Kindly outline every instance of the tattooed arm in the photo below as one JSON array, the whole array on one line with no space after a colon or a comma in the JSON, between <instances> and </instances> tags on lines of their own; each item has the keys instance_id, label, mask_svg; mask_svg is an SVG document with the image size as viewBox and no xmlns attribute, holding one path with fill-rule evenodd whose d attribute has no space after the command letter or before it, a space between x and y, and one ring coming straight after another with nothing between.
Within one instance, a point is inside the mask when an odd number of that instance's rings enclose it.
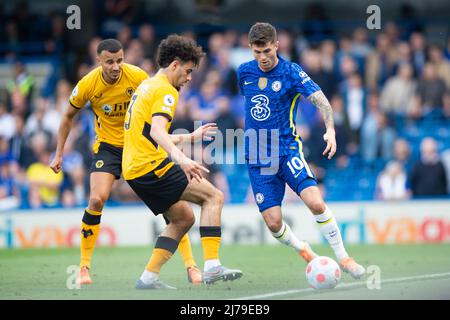
<instances>
[{"instance_id":1,"label":"tattooed arm","mask_svg":"<svg viewBox=\"0 0 450 320\"><path fill-rule=\"evenodd\" d=\"M323 153L323 155L328 154L328 159L332 158L336 152L337 145L336 142L334 126L333 111L331 106L328 100L325 96L323 92L319 90L308 96L308 100L315 106L319 109L322 115L326 128L326 132L323 137L327 144L326 148Z\"/></svg>"}]
</instances>

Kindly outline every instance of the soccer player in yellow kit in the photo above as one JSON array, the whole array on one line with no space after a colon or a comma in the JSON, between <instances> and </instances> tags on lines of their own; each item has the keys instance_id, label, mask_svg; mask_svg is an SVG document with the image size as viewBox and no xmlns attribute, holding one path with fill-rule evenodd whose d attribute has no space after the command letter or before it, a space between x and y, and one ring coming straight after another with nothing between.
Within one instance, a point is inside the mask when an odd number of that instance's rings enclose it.
<instances>
[{"instance_id":1,"label":"soccer player in yellow kit","mask_svg":"<svg viewBox=\"0 0 450 320\"><path fill-rule=\"evenodd\" d=\"M190 134L171 135L168 133L178 101L178 89L191 80L191 74L204 54L199 46L193 40L176 35L171 35L160 43L158 48L157 61L160 69L155 76L144 81L140 84L132 98L125 121L125 132L122 168L124 178L155 215L161 214L170 221L155 243L153 252L147 265L136 285L136 289L174 289L158 279L162 267L171 257L177 248L180 240L194 223L195 219L192 209L187 202L195 203L201 206L200 233L204 259L204 268L203 279L204 283L211 284L217 281L235 280L242 276L242 271L229 269L222 265L219 258L219 251L221 236L221 224L220 220L224 199L223 193L202 177L202 171L209 171L188 157L176 146L181 143L212 139L211 135L218 127L214 124L205 124Z\"/></svg>"},{"instance_id":2,"label":"soccer player in yellow kit","mask_svg":"<svg viewBox=\"0 0 450 320\"><path fill-rule=\"evenodd\" d=\"M58 133L56 155L50 166L56 174L61 170L64 145L72 126L73 118L85 105L89 101L95 116L95 125L96 139L93 147L94 155L90 170L90 194L88 208L86 208L83 216L81 230L81 250L80 273L78 279L79 284L93 283L89 273L91 266L91 258L100 229L100 223L103 207L109 197L114 181L120 178L122 171L122 159L124 132L124 120L130 100L139 84L149 76L138 67L124 63L124 52L121 43L114 39L107 39L100 42L97 48L97 62L99 66L90 72L80 80L74 89L70 97L70 105L63 117ZM181 240L179 249L188 273L188 280L195 284L202 283L202 277L193 257L189 239L187 235Z\"/></svg>"}]
</instances>

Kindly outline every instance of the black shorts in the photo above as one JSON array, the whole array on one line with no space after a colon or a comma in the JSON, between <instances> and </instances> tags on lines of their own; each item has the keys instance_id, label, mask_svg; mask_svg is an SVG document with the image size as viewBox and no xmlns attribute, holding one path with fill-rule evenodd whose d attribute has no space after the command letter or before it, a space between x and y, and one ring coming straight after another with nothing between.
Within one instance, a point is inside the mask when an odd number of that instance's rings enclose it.
<instances>
[{"instance_id":1,"label":"black shorts","mask_svg":"<svg viewBox=\"0 0 450 320\"><path fill-rule=\"evenodd\" d=\"M155 175L154 171L162 168L170 162L167 158L154 170L140 177L133 179L127 181L130 186L141 199L148 206L155 216L165 212L174 204L179 201L181 196L189 182L185 174L182 170L179 165L175 164L161 177L159 178Z\"/></svg>"},{"instance_id":2,"label":"black shorts","mask_svg":"<svg viewBox=\"0 0 450 320\"><path fill-rule=\"evenodd\" d=\"M90 169L90 173L95 172L106 172L114 175L116 179L120 178L122 171L122 158L123 148L118 147L111 145L107 143L101 142L99 146L98 152L94 154Z\"/></svg>"}]
</instances>

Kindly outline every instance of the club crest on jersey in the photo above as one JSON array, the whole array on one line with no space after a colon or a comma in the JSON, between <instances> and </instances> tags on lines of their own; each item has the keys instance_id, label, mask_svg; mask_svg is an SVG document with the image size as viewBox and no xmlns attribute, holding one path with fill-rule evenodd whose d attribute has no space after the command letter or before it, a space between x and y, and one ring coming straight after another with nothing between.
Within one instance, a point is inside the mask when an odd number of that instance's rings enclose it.
<instances>
[{"instance_id":1,"label":"club crest on jersey","mask_svg":"<svg viewBox=\"0 0 450 320\"><path fill-rule=\"evenodd\" d=\"M102 168L104 164L104 161L102 160L98 160L95 164L96 168Z\"/></svg>"},{"instance_id":2,"label":"club crest on jersey","mask_svg":"<svg viewBox=\"0 0 450 320\"><path fill-rule=\"evenodd\" d=\"M130 97L133 95L134 91L133 87L128 87L126 90L126 94Z\"/></svg>"},{"instance_id":3,"label":"club crest on jersey","mask_svg":"<svg viewBox=\"0 0 450 320\"><path fill-rule=\"evenodd\" d=\"M263 77L260 77L258 81L258 87L262 90L266 88L267 86L267 78Z\"/></svg>"},{"instance_id":4,"label":"club crest on jersey","mask_svg":"<svg viewBox=\"0 0 450 320\"><path fill-rule=\"evenodd\" d=\"M277 80L278 81L274 81L272 84L272 89L275 93L276 92L280 91L282 86L281 82Z\"/></svg>"},{"instance_id":5,"label":"club crest on jersey","mask_svg":"<svg viewBox=\"0 0 450 320\"><path fill-rule=\"evenodd\" d=\"M165 105L169 106L173 106L175 103L175 99L173 95L169 94L168 94L164 96L163 100Z\"/></svg>"},{"instance_id":6,"label":"club crest on jersey","mask_svg":"<svg viewBox=\"0 0 450 320\"><path fill-rule=\"evenodd\" d=\"M264 195L261 193L257 193L255 196L256 201L259 205L260 204L264 201Z\"/></svg>"},{"instance_id":7,"label":"club crest on jersey","mask_svg":"<svg viewBox=\"0 0 450 320\"><path fill-rule=\"evenodd\" d=\"M256 104L250 109L250 113L253 118L257 121L263 121L269 118L271 112L269 106L268 108L269 102L269 100L267 96L263 95L255 95L250 101Z\"/></svg>"},{"instance_id":8,"label":"club crest on jersey","mask_svg":"<svg viewBox=\"0 0 450 320\"><path fill-rule=\"evenodd\" d=\"M102 106L102 108L105 114L107 115L111 113L112 111L112 107L110 105L106 104Z\"/></svg>"}]
</instances>

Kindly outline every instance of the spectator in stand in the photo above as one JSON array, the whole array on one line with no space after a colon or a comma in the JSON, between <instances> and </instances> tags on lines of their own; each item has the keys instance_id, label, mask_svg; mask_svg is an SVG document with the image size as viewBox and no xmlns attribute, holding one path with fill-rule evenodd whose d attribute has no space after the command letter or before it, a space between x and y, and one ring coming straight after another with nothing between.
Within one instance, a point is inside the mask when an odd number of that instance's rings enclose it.
<instances>
[{"instance_id":1,"label":"spectator in stand","mask_svg":"<svg viewBox=\"0 0 450 320\"><path fill-rule=\"evenodd\" d=\"M312 79L320 86L325 95L330 97L336 92L337 88L336 84L336 80L332 72L326 71L322 68L321 63L321 56L319 51L310 49L303 52L302 66L310 77Z\"/></svg>"},{"instance_id":2,"label":"spectator in stand","mask_svg":"<svg viewBox=\"0 0 450 320\"><path fill-rule=\"evenodd\" d=\"M444 81L438 77L438 72L435 65L431 63L426 63L423 70L423 75L419 81L416 93L416 108L420 108L422 115L427 115L431 111L436 108L441 109L443 105L443 97L446 90L446 86Z\"/></svg>"},{"instance_id":3,"label":"spectator in stand","mask_svg":"<svg viewBox=\"0 0 450 320\"><path fill-rule=\"evenodd\" d=\"M220 72L216 69L212 69L207 72L204 82L201 85L199 93L194 93L187 101L188 106L192 119L204 122L215 122L222 133L225 137L226 129L236 129L238 126L231 110L231 102L229 96L221 89L222 85Z\"/></svg>"},{"instance_id":4,"label":"spectator in stand","mask_svg":"<svg viewBox=\"0 0 450 320\"><path fill-rule=\"evenodd\" d=\"M443 114L445 120L450 121L450 90L447 90L444 95L443 100Z\"/></svg>"},{"instance_id":5,"label":"spectator in stand","mask_svg":"<svg viewBox=\"0 0 450 320\"><path fill-rule=\"evenodd\" d=\"M43 133L38 133L32 139L32 145L37 154L38 161L30 165L26 172L27 179L29 186L28 200L32 208L51 207L58 205L60 193L59 189L63 182L63 173L61 172L55 174L49 166L50 160L50 152L47 146L48 140Z\"/></svg>"},{"instance_id":6,"label":"spectator in stand","mask_svg":"<svg viewBox=\"0 0 450 320\"><path fill-rule=\"evenodd\" d=\"M336 76L337 71L336 54L335 56L336 51L336 47L335 43L331 40L325 40L323 41L322 41L320 46L321 64L321 68L326 72L332 74Z\"/></svg>"},{"instance_id":7,"label":"spectator in stand","mask_svg":"<svg viewBox=\"0 0 450 320\"><path fill-rule=\"evenodd\" d=\"M360 133L361 127L364 119L365 109L366 103L367 93L362 84L362 80L360 75L356 72L351 74L348 78L342 89L341 94L344 102L345 112L348 119L350 130L350 141L359 145Z\"/></svg>"},{"instance_id":8,"label":"spectator in stand","mask_svg":"<svg viewBox=\"0 0 450 320\"><path fill-rule=\"evenodd\" d=\"M338 90L341 91L348 87L348 83L349 79L353 74L358 73L358 70L357 65L354 58L349 55L345 55L347 56L342 57L338 66L339 67L338 74L338 79L339 85Z\"/></svg>"},{"instance_id":9,"label":"spectator in stand","mask_svg":"<svg viewBox=\"0 0 450 320\"><path fill-rule=\"evenodd\" d=\"M365 69L365 82L369 90L377 90L380 86L384 85L384 82L392 75L392 71L395 63L396 54L395 49L386 34L382 33L377 36L376 49L367 57Z\"/></svg>"},{"instance_id":10,"label":"spectator in stand","mask_svg":"<svg viewBox=\"0 0 450 320\"><path fill-rule=\"evenodd\" d=\"M10 150L8 138L0 135L0 211L13 208L19 206L19 199L17 190L15 188L15 178L13 168L13 158Z\"/></svg>"},{"instance_id":11,"label":"spectator in stand","mask_svg":"<svg viewBox=\"0 0 450 320\"><path fill-rule=\"evenodd\" d=\"M243 33L239 36L238 41L238 46L236 47L231 49L230 57L230 61L231 67L236 71L239 66L239 65L245 62L249 61L253 59L253 55L251 50L248 45L248 37L247 33Z\"/></svg>"},{"instance_id":12,"label":"spectator in stand","mask_svg":"<svg viewBox=\"0 0 450 320\"><path fill-rule=\"evenodd\" d=\"M450 61L450 35L447 39L447 45L445 49L445 56L448 61Z\"/></svg>"},{"instance_id":13,"label":"spectator in stand","mask_svg":"<svg viewBox=\"0 0 450 320\"><path fill-rule=\"evenodd\" d=\"M345 111L343 101L340 95L336 94L331 97L330 103L333 107L333 113L335 126L336 136L337 148L335 156L338 162L343 161L342 157L347 157L346 154L354 154L357 149L357 145L350 145L351 137L351 130L349 124L347 115Z\"/></svg>"},{"instance_id":14,"label":"spectator in stand","mask_svg":"<svg viewBox=\"0 0 450 320\"><path fill-rule=\"evenodd\" d=\"M139 40L135 39L134 39L129 42L129 45L126 51L125 50L125 55L124 60L128 63L134 65L139 65L143 62L144 58L144 50L142 44Z\"/></svg>"},{"instance_id":15,"label":"spectator in stand","mask_svg":"<svg viewBox=\"0 0 450 320\"><path fill-rule=\"evenodd\" d=\"M95 37L94 37L89 41L88 50L88 54L84 62L84 64L88 66L88 68L94 67L96 65L97 49L98 45L102 40L102 38L97 36ZM80 76L79 74L78 77Z\"/></svg>"},{"instance_id":16,"label":"spectator in stand","mask_svg":"<svg viewBox=\"0 0 450 320\"><path fill-rule=\"evenodd\" d=\"M208 68L216 68L218 64L218 56L219 52L223 49L226 43L224 39L224 35L221 33L216 32L216 33L211 34L211 35L208 39L208 54L206 58L204 59L208 61Z\"/></svg>"},{"instance_id":17,"label":"spectator in stand","mask_svg":"<svg viewBox=\"0 0 450 320\"><path fill-rule=\"evenodd\" d=\"M10 142L11 154L14 160L15 165L18 169L14 172L25 172L26 168L33 163L37 161L37 159L29 145L29 138L25 134L24 127L24 121L22 117L18 115L14 116L15 129L16 127L15 134L11 137Z\"/></svg>"},{"instance_id":18,"label":"spectator in stand","mask_svg":"<svg viewBox=\"0 0 450 320\"><path fill-rule=\"evenodd\" d=\"M427 137L422 140L420 147L421 158L414 166L411 173L410 180L412 193L414 197L439 196L447 195L448 191L447 186L447 178L444 166L437 151L437 143L432 137Z\"/></svg>"},{"instance_id":19,"label":"spectator in stand","mask_svg":"<svg viewBox=\"0 0 450 320\"><path fill-rule=\"evenodd\" d=\"M372 93L368 96L367 103L367 113L362 124L361 135L361 150L362 158L368 163L373 163L379 159L388 160L392 158L392 154L393 146L396 134L394 129L389 126L387 118L384 113L380 110L379 103L379 97L377 93Z\"/></svg>"},{"instance_id":20,"label":"spectator in stand","mask_svg":"<svg viewBox=\"0 0 450 320\"><path fill-rule=\"evenodd\" d=\"M143 52L144 58L153 60L154 61L157 49L158 43L156 39L154 27L150 24L147 23L140 26L138 36L141 43L143 47Z\"/></svg>"},{"instance_id":21,"label":"spectator in stand","mask_svg":"<svg viewBox=\"0 0 450 320\"><path fill-rule=\"evenodd\" d=\"M1 101L0 102L0 135L9 139L10 138L15 134L15 124L13 116L9 113L8 114L6 104Z\"/></svg>"},{"instance_id":22,"label":"spectator in stand","mask_svg":"<svg viewBox=\"0 0 450 320\"><path fill-rule=\"evenodd\" d=\"M17 92L25 98L27 104L29 105L31 101L33 90L35 86L35 80L33 76L27 72L25 66L20 62L16 62L14 66L14 74L13 79L8 80L6 83L6 89L11 95L15 92Z\"/></svg>"},{"instance_id":23,"label":"spectator in stand","mask_svg":"<svg viewBox=\"0 0 450 320\"><path fill-rule=\"evenodd\" d=\"M157 69L156 65L154 61L148 58L144 58L139 66L142 69L151 77L156 74L157 70Z\"/></svg>"},{"instance_id":24,"label":"spectator in stand","mask_svg":"<svg viewBox=\"0 0 450 320\"><path fill-rule=\"evenodd\" d=\"M364 59L371 53L373 49L371 45L368 40L368 34L366 29L361 27L354 29L352 40L351 49L351 54L358 59L366 60Z\"/></svg>"},{"instance_id":25,"label":"spectator in stand","mask_svg":"<svg viewBox=\"0 0 450 320\"><path fill-rule=\"evenodd\" d=\"M380 100L380 106L382 111L389 115L406 115L408 106L411 105L416 90L417 84L413 77L413 70L411 64L405 63L400 65L397 71L397 75L388 79L382 90Z\"/></svg>"},{"instance_id":26,"label":"spectator in stand","mask_svg":"<svg viewBox=\"0 0 450 320\"><path fill-rule=\"evenodd\" d=\"M122 43L124 50L124 52L127 52L127 50L133 38L132 32L131 28L127 25L123 25L119 30L116 37L118 41L119 41Z\"/></svg>"},{"instance_id":27,"label":"spectator in stand","mask_svg":"<svg viewBox=\"0 0 450 320\"><path fill-rule=\"evenodd\" d=\"M294 41L291 33L285 30L279 30L277 34L278 37L277 37L279 44L278 50L278 54L287 60L292 61L297 61L298 59L297 53L294 49Z\"/></svg>"},{"instance_id":28,"label":"spectator in stand","mask_svg":"<svg viewBox=\"0 0 450 320\"><path fill-rule=\"evenodd\" d=\"M410 198L410 193L407 187L407 176L404 169L400 162L392 161L387 164L385 168L379 175L377 179L376 198L380 200L404 200Z\"/></svg>"},{"instance_id":29,"label":"spectator in stand","mask_svg":"<svg viewBox=\"0 0 450 320\"><path fill-rule=\"evenodd\" d=\"M393 152L393 160L400 163L403 168L405 169L408 174L411 172L413 165L411 154L411 147L409 143L404 139L402 138L398 138L394 141Z\"/></svg>"},{"instance_id":30,"label":"spectator in stand","mask_svg":"<svg viewBox=\"0 0 450 320\"><path fill-rule=\"evenodd\" d=\"M448 192L450 195L450 148L449 148L442 153L441 157L445 170L447 178L447 182Z\"/></svg>"},{"instance_id":31,"label":"spectator in stand","mask_svg":"<svg viewBox=\"0 0 450 320\"><path fill-rule=\"evenodd\" d=\"M235 70L231 67L229 62L230 56L230 49L226 47L220 49L217 53L217 61L216 68L219 72L222 80L222 86L224 89L226 94L234 96L238 94L237 75Z\"/></svg>"},{"instance_id":32,"label":"spectator in stand","mask_svg":"<svg viewBox=\"0 0 450 320\"><path fill-rule=\"evenodd\" d=\"M62 170L64 174L64 178L71 181L67 184L70 186L69 190L73 193L74 197L75 203L79 205L82 205L86 199L85 198L85 182L86 170L83 165L83 157L78 151L74 150L74 142L75 136L70 135L66 141L64 147L63 162L63 166ZM55 155L53 153L51 156L52 160Z\"/></svg>"},{"instance_id":33,"label":"spectator in stand","mask_svg":"<svg viewBox=\"0 0 450 320\"><path fill-rule=\"evenodd\" d=\"M396 55L395 62L393 68L393 74L398 74L398 70L401 65L411 63L411 49L409 43L405 42L399 42L396 48Z\"/></svg>"},{"instance_id":34,"label":"spectator in stand","mask_svg":"<svg viewBox=\"0 0 450 320\"><path fill-rule=\"evenodd\" d=\"M431 45L428 50L428 54L430 63L432 63L437 71L438 77L444 81L447 89L450 89L450 62L446 59L445 59L443 50L440 46L436 45Z\"/></svg>"},{"instance_id":35,"label":"spectator in stand","mask_svg":"<svg viewBox=\"0 0 450 320\"><path fill-rule=\"evenodd\" d=\"M25 135L30 136L34 135L37 131L44 131L50 137L54 136L57 133L61 116L61 114L55 110L48 110L49 106L48 100L42 97L38 97L36 100L35 110L30 116L26 122L25 127Z\"/></svg>"},{"instance_id":36,"label":"spectator in stand","mask_svg":"<svg viewBox=\"0 0 450 320\"><path fill-rule=\"evenodd\" d=\"M417 79L422 73L423 67L425 66L426 60L426 41L423 33L419 32L413 32L410 37L409 41L411 46L412 52L412 63L414 71L414 75Z\"/></svg>"}]
</instances>

